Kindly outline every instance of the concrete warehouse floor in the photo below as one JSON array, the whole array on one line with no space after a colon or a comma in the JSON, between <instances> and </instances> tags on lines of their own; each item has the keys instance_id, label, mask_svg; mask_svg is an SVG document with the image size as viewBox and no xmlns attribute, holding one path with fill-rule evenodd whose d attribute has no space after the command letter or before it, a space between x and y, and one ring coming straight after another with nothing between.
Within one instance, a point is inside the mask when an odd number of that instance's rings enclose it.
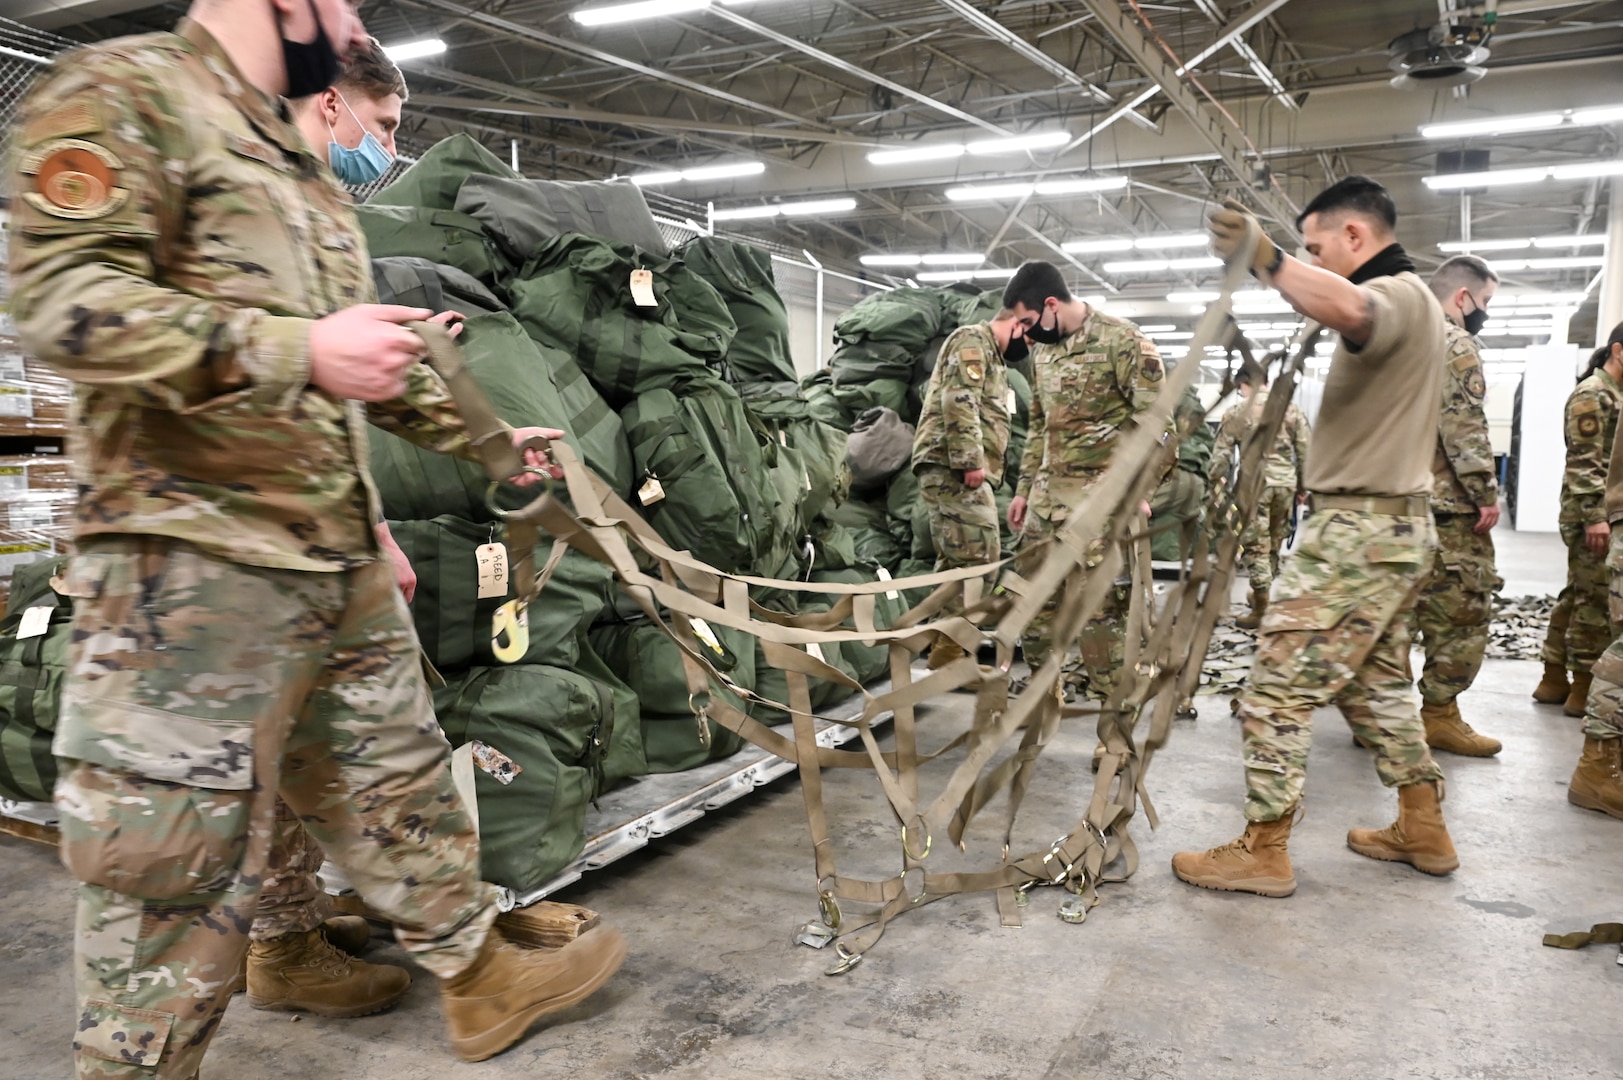
<instances>
[{"instance_id":1,"label":"concrete warehouse floor","mask_svg":"<svg viewBox=\"0 0 1623 1080\"><path fill-rule=\"evenodd\" d=\"M631 959L606 991L487 1064L457 1063L445 1044L433 980L424 973L395 1012L338 1022L232 1008L203 1069L205 1080L456 1080L460 1078L1158 1078L1555 1078L1623 1077L1623 974L1609 945L1571 952L1542 948L1541 935L1623 917L1623 823L1567 805L1563 791L1581 743L1577 722L1528 700L1539 670L1534 662L1491 661L1464 703L1469 719L1507 744L1498 760L1448 759L1448 816L1464 865L1445 880L1355 856L1343 844L1346 827L1386 825L1396 806L1338 717L1324 714L1312 757L1307 811L1292 844L1301 888L1281 901L1195 890L1173 880L1166 862L1173 851L1225 842L1241 828L1237 730L1223 699L1201 698L1201 719L1180 725L1147 780L1163 826L1134 825L1144 862L1131 882L1103 887L1103 903L1078 927L1054 917L1062 892L1035 891L1023 929L1003 929L989 895L946 900L901 917L859 967L840 979L822 975L832 956L790 944L793 929L815 914L809 846L797 784L785 780L586 879L560 898L593 907L631 938ZM0 1078L62 1080L70 1075L72 882L49 848L0 837ZM841 868L880 877L895 866L896 830L873 778L851 771L827 780ZM1093 737L1076 728L1050 748L1021 817L1020 848L1037 847L1071 826ZM1558 539L1497 532L1508 593L1555 592L1565 565ZM996 861L996 806L970 837L971 860L936 845L935 870ZM942 740L959 727L969 699L953 699L933 711L927 737ZM394 944L374 949L373 958L403 959Z\"/></svg>"}]
</instances>

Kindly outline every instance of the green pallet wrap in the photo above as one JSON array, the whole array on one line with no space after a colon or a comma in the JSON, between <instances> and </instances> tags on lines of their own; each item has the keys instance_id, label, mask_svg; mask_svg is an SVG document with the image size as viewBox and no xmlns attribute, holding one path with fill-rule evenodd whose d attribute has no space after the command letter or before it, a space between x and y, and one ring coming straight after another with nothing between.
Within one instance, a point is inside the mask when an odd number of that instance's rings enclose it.
<instances>
[{"instance_id":1,"label":"green pallet wrap","mask_svg":"<svg viewBox=\"0 0 1623 1080\"><path fill-rule=\"evenodd\" d=\"M776 288L770 254L761 248L720 237L700 236L688 242L680 251L686 265L720 292L739 330L730 345L725 360L729 381L741 382L797 380L790 349L788 316L785 304Z\"/></svg>"},{"instance_id":2,"label":"green pallet wrap","mask_svg":"<svg viewBox=\"0 0 1623 1080\"><path fill-rule=\"evenodd\" d=\"M499 596L479 598L476 549L501 537L489 523L478 523L447 515L429 520L389 521L391 533L411 563L419 581L411 609L420 642L431 662L443 672L497 663L492 650L492 619L497 608L516 595L510 587ZM608 607L615 588L609 567L577 551L568 551L527 613L529 646L519 663L574 667L579 659L577 632L599 618ZM552 542L544 538L534 554L538 569L545 562ZM507 551L510 566L514 555Z\"/></svg>"},{"instance_id":3,"label":"green pallet wrap","mask_svg":"<svg viewBox=\"0 0 1623 1080\"><path fill-rule=\"evenodd\" d=\"M572 356L612 406L622 407L638 395L654 389L670 389L720 366L737 328L719 293L677 258L653 255L634 246L571 233L544 244L509 284L513 312L535 340ZM638 294L633 291L632 272L646 273L649 293Z\"/></svg>"},{"instance_id":4,"label":"green pallet wrap","mask_svg":"<svg viewBox=\"0 0 1623 1080\"><path fill-rule=\"evenodd\" d=\"M697 719L689 705L689 692L679 648L663 630L648 621L596 626L590 633L592 648L609 668L635 691L642 707L641 732L647 772L653 774L683 771L732 754L744 746L744 738L710 720L711 741L707 748L699 739ZM756 675L754 639L751 635L725 627L710 628L713 644L696 635L692 643L706 652L712 663L737 685L752 690ZM711 678L711 691L742 711L744 702Z\"/></svg>"},{"instance_id":5,"label":"green pallet wrap","mask_svg":"<svg viewBox=\"0 0 1623 1080\"><path fill-rule=\"evenodd\" d=\"M56 725L67 649L71 635L72 602L51 588L51 579L65 567L66 557L52 557L19 567L13 574L7 611L0 623L0 797L22 801L51 802L58 769L50 748ZM29 626L23 626L26 611L43 607L47 614L28 616ZM23 628L31 632L28 637L18 637Z\"/></svg>"},{"instance_id":6,"label":"green pallet wrap","mask_svg":"<svg viewBox=\"0 0 1623 1080\"><path fill-rule=\"evenodd\" d=\"M374 259L390 257L418 257L454 267L488 285L496 284L510 273L511 267L476 218L450 210L384 205L373 202L354 207L366 237L369 254Z\"/></svg>"},{"instance_id":7,"label":"green pallet wrap","mask_svg":"<svg viewBox=\"0 0 1623 1080\"><path fill-rule=\"evenodd\" d=\"M453 747L476 741L474 779L478 809L482 879L523 893L535 889L567 867L583 849L585 819L589 803L598 790L603 750L611 739L615 715L612 690L576 672L539 664L472 669L434 692L438 721Z\"/></svg>"},{"instance_id":8,"label":"green pallet wrap","mask_svg":"<svg viewBox=\"0 0 1623 1080\"><path fill-rule=\"evenodd\" d=\"M500 312L469 318L458 340L472 375L491 400L498 416L515 427L540 426L561 429L591 468L622 496L630 492L633 462L621 422L573 364L563 355L536 346L511 315ZM371 471L384 504L386 518L424 520L447 514L485 522L495 517L486 504L487 476L480 465L426 450L375 427L370 429ZM517 506L532 499L534 490L503 485L497 496L502 506Z\"/></svg>"},{"instance_id":9,"label":"green pallet wrap","mask_svg":"<svg viewBox=\"0 0 1623 1080\"><path fill-rule=\"evenodd\" d=\"M662 256L669 249L650 212L641 189L628 180L604 181L549 181L472 175L461 185L456 198L456 209L478 220L514 265L521 265L548 242L568 233L619 241Z\"/></svg>"},{"instance_id":10,"label":"green pallet wrap","mask_svg":"<svg viewBox=\"0 0 1623 1080\"><path fill-rule=\"evenodd\" d=\"M369 202L393 206L409 206L454 211L458 192L465 180L472 175L488 175L517 179L519 175L498 157L467 134L456 134L434 145L394 181L373 195Z\"/></svg>"},{"instance_id":11,"label":"green pallet wrap","mask_svg":"<svg viewBox=\"0 0 1623 1080\"><path fill-rule=\"evenodd\" d=\"M650 524L670 543L729 574L757 567L784 541L773 533L777 488L769 470L775 461L774 443L761 424L748 413L735 389L715 379L685 385L680 395L661 388L641 394L621 412L636 467L637 501Z\"/></svg>"}]
</instances>

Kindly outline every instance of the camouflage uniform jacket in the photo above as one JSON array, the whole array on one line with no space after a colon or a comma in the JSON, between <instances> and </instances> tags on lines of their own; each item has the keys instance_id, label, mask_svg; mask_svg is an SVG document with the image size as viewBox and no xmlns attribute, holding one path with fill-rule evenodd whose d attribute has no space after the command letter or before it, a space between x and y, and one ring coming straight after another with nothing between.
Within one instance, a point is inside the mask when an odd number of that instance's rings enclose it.
<instances>
[{"instance_id":1,"label":"camouflage uniform jacket","mask_svg":"<svg viewBox=\"0 0 1623 1080\"><path fill-rule=\"evenodd\" d=\"M1433 463L1434 486L1430 501L1434 512L1475 514L1479 507L1496 505L1498 496L1495 464L1484 410L1485 382L1476 340L1462 328L1450 322L1447 329L1448 353L1441 408L1438 444Z\"/></svg>"},{"instance_id":2,"label":"camouflage uniform jacket","mask_svg":"<svg viewBox=\"0 0 1623 1080\"><path fill-rule=\"evenodd\" d=\"M1179 431L1189 428L1191 433L1180 440L1177 453L1177 466L1204 479L1207 475L1214 452L1214 435L1211 427L1205 420L1205 409L1195 388L1191 386L1187 388L1174 414L1174 424Z\"/></svg>"},{"instance_id":3,"label":"camouflage uniform jacket","mask_svg":"<svg viewBox=\"0 0 1623 1080\"><path fill-rule=\"evenodd\" d=\"M1011 394L1006 370L989 322L957 328L944 343L924 397L913 448L912 463L941 465L960 473L984 468L987 482L996 488L1002 481L1010 431Z\"/></svg>"},{"instance_id":4,"label":"camouflage uniform jacket","mask_svg":"<svg viewBox=\"0 0 1623 1080\"><path fill-rule=\"evenodd\" d=\"M273 568L326 571L350 568L378 557L372 526L380 509L368 472L366 419L433 450L467 453L464 427L442 382L423 364L412 367L404 398L375 407L338 399L309 385L311 321L375 297L365 245L347 195L310 151L281 103L252 87L207 30L184 20L176 32L115 40L60 58L27 97L11 163L13 312L27 348L76 383L74 450L83 471L76 535L143 534L177 538L224 559Z\"/></svg>"},{"instance_id":5,"label":"camouflage uniform jacket","mask_svg":"<svg viewBox=\"0 0 1623 1080\"><path fill-rule=\"evenodd\" d=\"M1576 387L1565 405L1566 466L1560 496L1560 524L1590 525L1606 521L1604 498L1607 469L1618 420L1619 409L1623 402L1623 389L1603 368L1599 368Z\"/></svg>"},{"instance_id":6,"label":"camouflage uniform jacket","mask_svg":"<svg viewBox=\"0 0 1623 1080\"><path fill-rule=\"evenodd\" d=\"M1274 444L1264 461L1265 485L1271 487L1285 487L1297 491L1303 490L1302 473L1309 447L1310 431L1305 417L1293 401L1288 405ZM1212 459L1212 471L1217 474L1227 473L1235 447L1243 445L1246 438L1259 421L1268 396L1267 390L1259 390L1250 399L1238 402L1226 412L1220 424Z\"/></svg>"},{"instance_id":7,"label":"camouflage uniform jacket","mask_svg":"<svg viewBox=\"0 0 1623 1080\"><path fill-rule=\"evenodd\" d=\"M1066 503L1099 478L1109 464L1120 432L1152 404L1164 380L1163 364L1155 345L1131 323L1091 308L1081 327L1057 344L1033 346L1033 394L1027 442L1022 462L1017 493L1041 508L1053 493Z\"/></svg>"}]
</instances>

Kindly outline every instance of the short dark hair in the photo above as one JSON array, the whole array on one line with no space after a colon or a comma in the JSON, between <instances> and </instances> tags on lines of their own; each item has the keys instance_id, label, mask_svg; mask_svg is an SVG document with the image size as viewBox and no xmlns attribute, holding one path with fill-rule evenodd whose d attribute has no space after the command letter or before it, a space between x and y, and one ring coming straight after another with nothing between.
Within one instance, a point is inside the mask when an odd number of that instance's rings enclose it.
<instances>
[{"instance_id":1,"label":"short dark hair","mask_svg":"<svg viewBox=\"0 0 1623 1080\"><path fill-rule=\"evenodd\" d=\"M1388 231L1395 229L1397 218L1396 205L1385 186L1364 175L1350 175L1330 186L1309 202L1296 219L1297 229L1301 228L1305 219L1311 215L1343 210L1373 218L1383 223Z\"/></svg>"},{"instance_id":2,"label":"short dark hair","mask_svg":"<svg viewBox=\"0 0 1623 1080\"><path fill-rule=\"evenodd\" d=\"M1592 355L1584 377L1588 377L1605 364L1609 358L1613 346L1623 344L1623 323L1619 323L1611 332L1606 343L1599 347Z\"/></svg>"},{"instance_id":3,"label":"short dark hair","mask_svg":"<svg viewBox=\"0 0 1623 1080\"><path fill-rule=\"evenodd\" d=\"M368 37L365 43L346 60L335 85L341 88L352 88L374 102L393 94L399 95L403 103L409 98L407 84L399 67L388 56L375 38Z\"/></svg>"},{"instance_id":4,"label":"short dark hair","mask_svg":"<svg viewBox=\"0 0 1623 1080\"><path fill-rule=\"evenodd\" d=\"M1466 254L1458 254L1444 261L1433 273L1429 281L1430 288L1439 300L1444 300L1460 288L1484 285L1490 282L1498 282L1499 278L1486 261L1477 256Z\"/></svg>"},{"instance_id":5,"label":"short dark hair","mask_svg":"<svg viewBox=\"0 0 1623 1080\"><path fill-rule=\"evenodd\" d=\"M1004 291L1002 301L1005 308L1012 308L1017 304L1034 311L1041 308L1048 297L1053 297L1063 303L1069 302L1072 297L1063 275L1057 267L1050 263L1038 260L1031 260L1022 264L1016 271Z\"/></svg>"}]
</instances>

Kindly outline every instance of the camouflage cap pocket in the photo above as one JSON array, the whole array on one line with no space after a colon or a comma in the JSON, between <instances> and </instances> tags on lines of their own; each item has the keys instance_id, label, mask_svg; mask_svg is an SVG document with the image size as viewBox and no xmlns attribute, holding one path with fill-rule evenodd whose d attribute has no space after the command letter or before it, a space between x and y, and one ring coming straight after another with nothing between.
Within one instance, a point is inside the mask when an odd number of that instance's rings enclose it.
<instances>
[{"instance_id":1,"label":"camouflage cap pocket","mask_svg":"<svg viewBox=\"0 0 1623 1080\"><path fill-rule=\"evenodd\" d=\"M1430 553L1425 545L1418 542L1392 541L1381 540L1369 543L1365 550L1365 560L1371 564L1394 566L1421 566L1430 560Z\"/></svg>"}]
</instances>

